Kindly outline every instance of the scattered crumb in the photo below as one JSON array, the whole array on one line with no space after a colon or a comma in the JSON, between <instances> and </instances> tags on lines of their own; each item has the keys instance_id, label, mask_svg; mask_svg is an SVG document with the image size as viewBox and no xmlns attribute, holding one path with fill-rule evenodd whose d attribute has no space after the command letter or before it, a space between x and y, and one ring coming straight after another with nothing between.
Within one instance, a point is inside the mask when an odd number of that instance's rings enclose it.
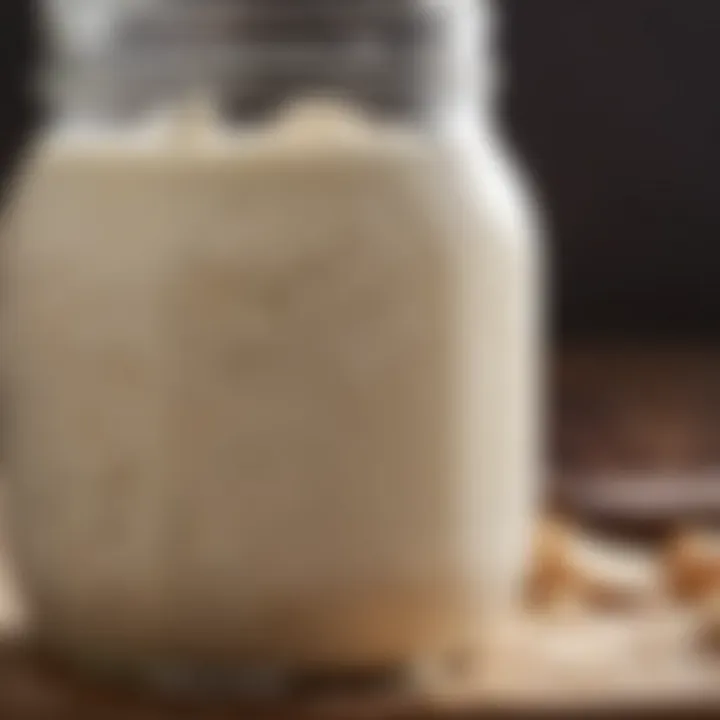
<instances>
[{"instance_id":1,"label":"scattered crumb","mask_svg":"<svg viewBox=\"0 0 720 720\"><path fill-rule=\"evenodd\" d=\"M531 609L546 611L564 611L579 609L603 611L624 611L651 603L651 597L659 595L658 563L651 555L639 554L629 547L617 547L598 541L566 523L550 519L541 525L535 545L534 560L527 587L527 603Z\"/></svg>"},{"instance_id":2,"label":"scattered crumb","mask_svg":"<svg viewBox=\"0 0 720 720\"><path fill-rule=\"evenodd\" d=\"M571 548L574 529L560 520L546 520L540 527L536 536L531 570L526 589L526 595L529 606L534 609L547 609L567 604L572 596L578 596L578 579L576 571L571 562Z\"/></svg>"},{"instance_id":3,"label":"scattered crumb","mask_svg":"<svg viewBox=\"0 0 720 720\"><path fill-rule=\"evenodd\" d=\"M687 605L701 605L720 595L720 536L693 530L680 532L671 542L665 553L663 562L666 590L674 600Z\"/></svg>"},{"instance_id":4,"label":"scattered crumb","mask_svg":"<svg viewBox=\"0 0 720 720\"><path fill-rule=\"evenodd\" d=\"M710 654L714 657L720 658L720 592L716 592L709 600L705 602L701 612L700 625L697 636L697 644L701 652Z\"/></svg>"}]
</instances>

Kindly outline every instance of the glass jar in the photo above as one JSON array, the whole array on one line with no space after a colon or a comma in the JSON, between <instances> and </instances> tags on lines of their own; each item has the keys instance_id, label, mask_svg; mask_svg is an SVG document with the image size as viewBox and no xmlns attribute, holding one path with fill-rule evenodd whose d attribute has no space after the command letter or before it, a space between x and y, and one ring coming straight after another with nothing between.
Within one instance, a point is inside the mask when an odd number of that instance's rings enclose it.
<instances>
[{"instance_id":1,"label":"glass jar","mask_svg":"<svg viewBox=\"0 0 720 720\"><path fill-rule=\"evenodd\" d=\"M402 665L472 646L484 624L518 606L538 487L539 272L530 207L491 119L490 52L486 6L467 0L404 1L72 2L47 1L54 52L48 77L55 117L27 160L11 223L8 362L12 408L12 504L18 561L41 639L69 654L142 668L178 667L305 669Z\"/></svg>"}]
</instances>

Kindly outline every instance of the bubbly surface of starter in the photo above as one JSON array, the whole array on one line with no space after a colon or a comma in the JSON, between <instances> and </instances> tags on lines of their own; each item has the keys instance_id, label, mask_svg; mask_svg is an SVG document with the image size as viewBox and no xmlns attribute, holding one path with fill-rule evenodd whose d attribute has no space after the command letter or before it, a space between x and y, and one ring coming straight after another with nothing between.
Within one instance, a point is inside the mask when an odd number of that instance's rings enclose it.
<instances>
[{"instance_id":1,"label":"bubbly surface of starter","mask_svg":"<svg viewBox=\"0 0 720 720\"><path fill-rule=\"evenodd\" d=\"M11 364L16 411L14 457L17 545L26 584L46 634L70 646L133 653L138 650L290 663L395 661L466 642L475 630L481 604L511 598L522 573L523 540L530 533L533 460L529 262L505 236L506 225L483 214L448 181L453 169L445 154L419 137L380 127L337 105L312 103L289 110L276 124L246 135L227 130L199 115L151 127L143 135L55 133L42 142L28 170L16 210Z\"/></svg>"}]
</instances>

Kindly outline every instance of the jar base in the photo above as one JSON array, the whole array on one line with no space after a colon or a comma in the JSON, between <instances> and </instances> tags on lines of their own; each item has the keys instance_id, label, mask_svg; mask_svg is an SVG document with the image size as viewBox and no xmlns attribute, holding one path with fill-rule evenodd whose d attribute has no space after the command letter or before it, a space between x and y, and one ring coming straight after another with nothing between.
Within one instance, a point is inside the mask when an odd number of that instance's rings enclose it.
<instances>
[{"instance_id":1,"label":"jar base","mask_svg":"<svg viewBox=\"0 0 720 720\"><path fill-rule=\"evenodd\" d=\"M394 663L360 666L282 667L278 665L221 664L164 659L115 657L92 651L82 651L54 644L39 642L38 651L77 677L111 687L130 689L160 697L194 700L283 701L287 700L338 697L382 697L421 690L422 675L416 672L421 663L411 660Z\"/></svg>"},{"instance_id":2,"label":"jar base","mask_svg":"<svg viewBox=\"0 0 720 720\"><path fill-rule=\"evenodd\" d=\"M284 663L280 661L247 657L235 658L153 652L149 650L130 652L77 643L37 632L32 640L33 650L79 682L95 682L108 687L136 691L159 697L192 700L282 701L296 699L347 697L371 698L422 693L440 683L461 679L477 665L479 647L471 640L421 655L363 661L356 660Z\"/></svg>"}]
</instances>

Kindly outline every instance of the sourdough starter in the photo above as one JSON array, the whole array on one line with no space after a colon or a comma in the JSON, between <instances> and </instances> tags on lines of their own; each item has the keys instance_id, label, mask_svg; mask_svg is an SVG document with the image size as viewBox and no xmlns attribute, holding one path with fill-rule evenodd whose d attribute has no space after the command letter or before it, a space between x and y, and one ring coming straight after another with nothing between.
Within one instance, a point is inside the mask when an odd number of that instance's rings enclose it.
<instances>
[{"instance_id":1,"label":"sourdough starter","mask_svg":"<svg viewBox=\"0 0 720 720\"><path fill-rule=\"evenodd\" d=\"M258 131L231 131L210 117L174 118L137 131L55 131L40 144L25 174L13 220L10 373L14 409L13 469L16 546L27 592L45 639L82 652L309 665L400 662L467 644L486 616L516 600L531 523L536 465L535 419L534 266L521 214L488 149L475 148L478 171L464 172L468 152L375 123L338 104L309 102Z\"/></svg>"}]
</instances>

